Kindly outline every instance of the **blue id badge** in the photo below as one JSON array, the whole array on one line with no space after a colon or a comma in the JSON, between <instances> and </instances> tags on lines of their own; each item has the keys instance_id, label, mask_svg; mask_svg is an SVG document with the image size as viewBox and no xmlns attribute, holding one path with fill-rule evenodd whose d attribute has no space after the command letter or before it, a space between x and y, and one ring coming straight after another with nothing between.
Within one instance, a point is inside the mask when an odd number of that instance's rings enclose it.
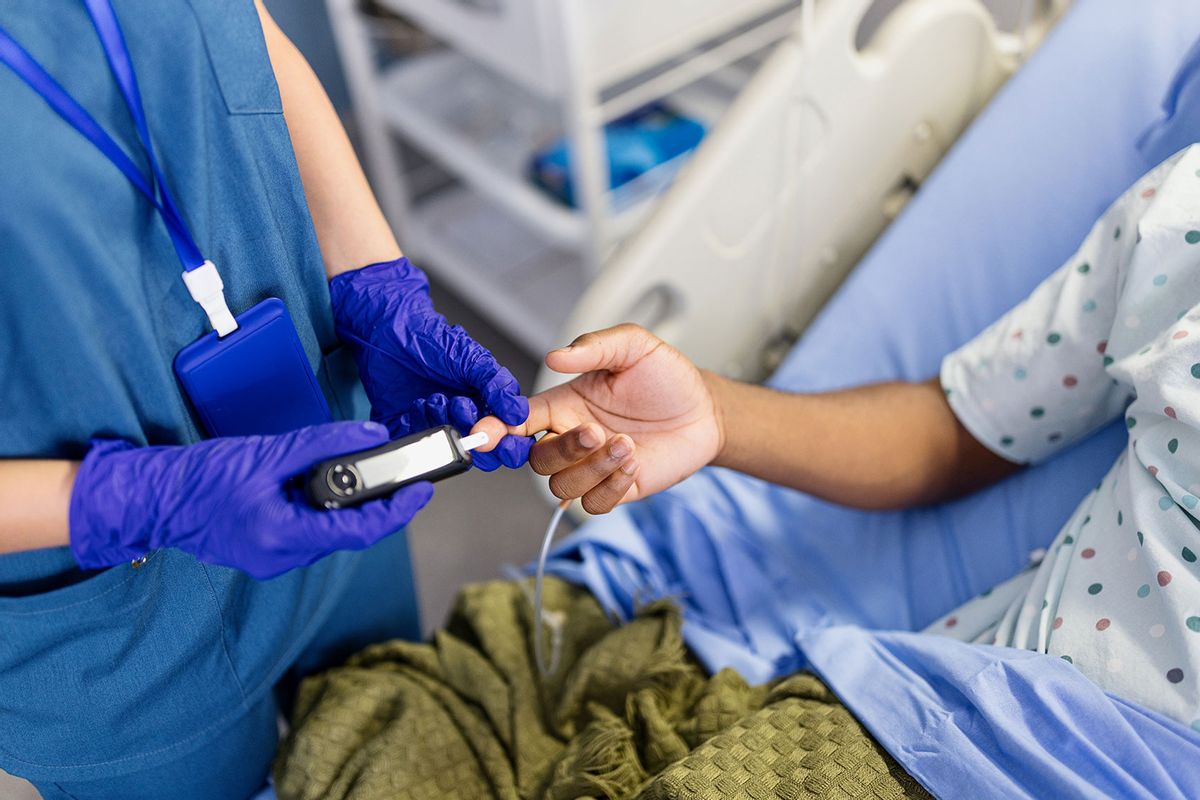
<instances>
[{"instance_id":1,"label":"blue id badge","mask_svg":"<svg viewBox=\"0 0 1200 800\"><path fill-rule=\"evenodd\" d=\"M237 329L221 338L215 330L182 349L174 360L175 373L200 420L205 433L211 437L279 434L302 427L331 421L330 411L285 305L278 298L268 298L237 317Z\"/></svg>"}]
</instances>

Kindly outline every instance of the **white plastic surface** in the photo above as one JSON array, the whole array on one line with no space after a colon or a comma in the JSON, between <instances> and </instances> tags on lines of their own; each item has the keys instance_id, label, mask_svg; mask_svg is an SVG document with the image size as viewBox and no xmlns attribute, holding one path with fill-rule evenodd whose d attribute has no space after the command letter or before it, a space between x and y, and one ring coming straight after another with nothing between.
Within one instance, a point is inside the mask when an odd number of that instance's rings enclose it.
<instances>
[{"instance_id":1,"label":"white plastic surface","mask_svg":"<svg viewBox=\"0 0 1200 800\"><path fill-rule=\"evenodd\" d=\"M680 348L700 365L740 379L759 379L770 366L763 354L777 344L786 349L961 132L1014 67L1005 57L991 16L978 0L907 0L892 12L862 53L854 47L855 33L872 0L825 0L817 4L810 40L805 48L799 31L779 46L714 131L710 133L640 234L627 244L586 293L557 338L568 342L580 333L625 321L640 322ZM539 389L563 379L543 370Z\"/></svg>"},{"instance_id":2,"label":"white plastic surface","mask_svg":"<svg viewBox=\"0 0 1200 800\"><path fill-rule=\"evenodd\" d=\"M213 262L206 260L203 265L193 270L186 271L181 275L193 300L199 304L205 312L214 330L222 337L237 329L238 325L227 304L223 291L224 285L218 271Z\"/></svg>"},{"instance_id":3,"label":"white plastic surface","mask_svg":"<svg viewBox=\"0 0 1200 800\"><path fill-rule=\"evenodd\" d=\"M795 4L794 0L483 0L381 0L385 6L412 19L439 38L499 72L551 98L570 91L558 55L567 35L579 64L586 66L589 79L596 88L616 83L648 67L681 54L707 40L772 11Z\"/></svg>"}]
</instances>

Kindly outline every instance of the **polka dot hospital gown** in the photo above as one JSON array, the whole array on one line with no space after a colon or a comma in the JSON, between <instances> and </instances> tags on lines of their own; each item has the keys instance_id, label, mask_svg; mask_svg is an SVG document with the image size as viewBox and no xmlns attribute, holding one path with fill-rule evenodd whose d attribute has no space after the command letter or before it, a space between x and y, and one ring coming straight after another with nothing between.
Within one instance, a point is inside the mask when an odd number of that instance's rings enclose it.
<instances>
[{"instance_id":1,"label":"polka dot hospital gown","mask_svg":"<svg viewBox=\"0 0 1200 800\"><path fill-rule=\"evenodd\" d=\"M932 624L928 631L970 641L1032 649L1063 658L1106 690L1200 729L1200 431L1200 145L1193 145L1152 170L1105 212L1076 254L1017 307L942 362L941 381L956 416L981 443L1015 463L1038 463L1124 414L1129 437L1127 446L1097 488L1085 497L1039 563Z\"/></svg>"}]
</instances>

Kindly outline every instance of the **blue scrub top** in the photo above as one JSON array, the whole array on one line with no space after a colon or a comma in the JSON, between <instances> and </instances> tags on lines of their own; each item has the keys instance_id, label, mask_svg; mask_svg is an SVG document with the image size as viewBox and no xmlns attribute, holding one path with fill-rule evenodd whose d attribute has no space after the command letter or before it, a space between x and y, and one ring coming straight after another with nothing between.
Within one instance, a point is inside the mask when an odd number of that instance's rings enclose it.
<instances>
[{"instance_id":1,"label":"blue scrub top","mask_svg":"<svg viewBox=\"0 0 1200 800\"><path fill-rule=\"evenodd\" d=\"M141 570L124 565L96 574L81 574L65 548L0 556L0 767L38 780L95 779L180 753L246 710L296 657L346 592L359 556L343 553L270 582L257 582L235 571L206 566L177 551L158 551ZM172 373L173 356L207 330L206 318L188 295L162 219L118 170L9 70L0 73L0 458L80 458L92 436L114 436L145 445L195 442L200 434ZM112 0L135 64L153 139L168 181L201 248L220 269L235 314L272 295L285 301L336 417L362 416L367 407L351 361L336 350L328 288L257 15L251 0ZM76 97L143 168L147 166L128 113L81 0L4 0L0 22ZM186 721L173 730L182 699L186 698Z\"/></svg>"},{"instance_id":2,"label":"blue scrub top","mask_svg":"<svg viewBox=\"0 0 1200 800\"><path fill-rule=\"evenodd\" d=\"M0 264L0 407L5 409L0 435L0 457L81 458L90 437L114 435L141 444L180 444L198 440L198 429L172 372L174 354L207 331L206 319L180 280L181 268L159 215L112 164L9 70L0 69L0 95L5 121L0 128ZM323 377L336 415L353 415L353 380L344 370L332 377L321 355L335 348L326 280L257 17L249 0L117 0L114 5L123 25L142 89L151 132L168 180L203 252L220 268L231 307L237 314L270 295L284 299L314 368ZM131 120L81 0L11 0L0 13L0 22L93 114L144 170L148 172ZM0 580L13 580L14 567L0 562Z\"/></svg>"}]
</instances>

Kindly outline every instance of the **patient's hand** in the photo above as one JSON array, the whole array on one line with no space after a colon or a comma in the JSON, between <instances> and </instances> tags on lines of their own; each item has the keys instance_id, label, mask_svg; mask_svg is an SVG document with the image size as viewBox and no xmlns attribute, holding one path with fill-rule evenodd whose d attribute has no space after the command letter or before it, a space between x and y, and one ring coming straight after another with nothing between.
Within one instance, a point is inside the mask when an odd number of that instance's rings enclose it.
<instances>
[{"instance_id":1,"label":"patient's hand","mask_svg":"<svg viewBox=\"0 0 1200 800\"><path fill-rule=\"evenodd\" d=\"M548 353L545 363L554 371L567 374L583 373L570 382L531 397L529 419L521 426L506 426L493 416L480 421L473 430L488 432L492 443L480 449L492 449L505 434L524 435L548 432L531 450L529 462L537 473L550 476L551 491L561 499L581 498L584 509L593 514L604 513L621 503L666 489L715 459L724 438L709 378L678 351L639 326L628 324L581 336L568 346Z\"/></svg>"}]
</instances>

